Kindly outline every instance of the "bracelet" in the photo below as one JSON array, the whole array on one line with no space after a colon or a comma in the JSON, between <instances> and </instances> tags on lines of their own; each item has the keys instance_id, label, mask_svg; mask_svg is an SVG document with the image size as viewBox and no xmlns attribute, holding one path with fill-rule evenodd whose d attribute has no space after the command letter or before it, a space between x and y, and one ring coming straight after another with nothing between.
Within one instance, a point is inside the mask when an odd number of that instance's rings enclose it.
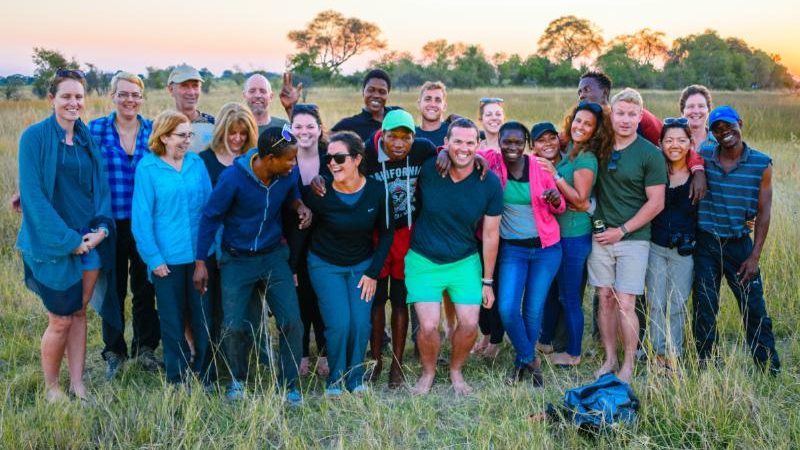
<instances>
[{"instance_id":1,"label":"bracelet","mask_svg":"<svg viewBox=\"0 0 800 450\"><path fill-rule=\"evenodd\" d=\"M556 183L562 179L564 177L559 174L557 172L554 176L554 180Z\"/></svg>"},{"instance_id":2,"label":"bracelet","mask_svg":"<svg viewBox=\"0 0 800 450\"><path fill-rule=\"evenodd\" d=\"M107 228L103 227L99 227L97 228L89 230L94 233L103 231L104 237L105 238L107 238L109 234L109 232Z\"/></svg>"},{"instance_id":3,"label":"bracelet","mask_svg":"<svg viewBox=\"0 0 800 450\"><path fill-rule=\"evenodd\" d=\"M482 278L481 281L485 283L493 283L493 278Z\"/></svg>"},{"instance_id":4,"label":"bracelet","mask_svg":"<svg viewBox=\"0 0 800 450\"><path fill-rule=\"evenodd\" d=\"M492 287L493 285L493 281L483 281L482 284L485 287Z\"/></svg>"}]
</instances>

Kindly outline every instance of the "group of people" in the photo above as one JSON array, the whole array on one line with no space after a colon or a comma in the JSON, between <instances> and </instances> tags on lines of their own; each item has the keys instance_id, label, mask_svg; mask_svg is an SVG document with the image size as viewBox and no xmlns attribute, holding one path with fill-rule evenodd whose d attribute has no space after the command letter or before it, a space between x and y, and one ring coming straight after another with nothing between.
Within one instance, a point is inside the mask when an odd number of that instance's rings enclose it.
<instances>
[{"instance_id":1,"label":"group of people","mask_svg":"<svg viewBox=\"0 0 800 450\"><path fill-rule=\"evenodd\" d=\"M246 396L252 348L262 363L270 357L269 315L274 315L280 348L275 362L288 404L303 402L298 379L314 370L326 379L325 397L364 392L382 371L387 301L391 304L390 388L404 386L403 358L409 326L423 370L412 391L423 395L431 390L440 356L443 303L445 336L452 340L448 374L456 394L472 392L461 371L471 352L495 357L506 333L517 355L505 381L544 385L539 350L560 367L576 367L581 361L584 321L582 302L587 281L598 295L593 314L606 355L597 377L609 372L630 383L645 320L656 363L672 371L684 348L683 329L691 292L695 346L702 362L712 360L722 276L726 278L743 314L748 344L757 364L775 373L780 367L757 265L770 223L772 162L742 140L743 120L731 106L712 107L711 93L704 86L690 85L680 94L680 116L661 121L645 109L641 95L629 87L611 97L611 79L593 70L581 76L576 104L568 110L561 129L549 121L528 126L506 119L503 98L481 98L478 109L480 129L471 119L447 113L447 90L442 82L425 82L419 96L420 126L408 111L387 105L392 85L388 73L378 69L367 72L362 85L364 108L325 131L317 105L298 103L302 89L287 73L279 97L289 120L270 116L273 93L268 79L256 73L244 82L243 103L226 103L216 117L197 109L203 80L196 68L181 64L170 73L167 89L176 105L150 121L140 115L145 86L137 75L119 71L111 83L112 114L83 123L85 76L78 70L58 70L48 90L53 115L24 131L19 148L21 228L17 245L22 255L26 285L43 299L49 321L40 346L46 396L51 402L65 397L57 381L62 359L67 355L71 394L82 399L88 395L82 379L86 348L86 306L91 300L102 317L106 379L113 380L125 360L135 356L147 370L163 370L169 383L182 384L195 375L208 387L225 377L225 396L233 401ZM133 336L130 351L124 339L124 301L131 281ZM309 339L314 335L318 356L312 365ZM618 337L624 345L621 366L617 354ZM368 344L374 364L364 362ZM164 362L154 355L161 342Z\"/></svg>"}]
</instances>

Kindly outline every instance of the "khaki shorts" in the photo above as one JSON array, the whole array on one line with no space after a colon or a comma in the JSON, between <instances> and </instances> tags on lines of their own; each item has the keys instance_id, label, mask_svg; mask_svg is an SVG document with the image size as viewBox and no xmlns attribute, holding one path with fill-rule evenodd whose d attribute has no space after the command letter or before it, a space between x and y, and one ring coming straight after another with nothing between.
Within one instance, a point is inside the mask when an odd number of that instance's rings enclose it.
<instances>
[{"instance_id":1,"label":"khaki shorts","mask_svg":"<svg viewBox=\"0 0 800 450\"><path fill-rule=\"evenodd\" d=\"M645 286L645 280L648 264L650 245L650 241L638 240L622 241L606 246L600 244L593 239L591 252L588 259L588 273L589 283L595 287L610 287L621 293L637 295L643 295Z\"/></svg>"}]
</instances>

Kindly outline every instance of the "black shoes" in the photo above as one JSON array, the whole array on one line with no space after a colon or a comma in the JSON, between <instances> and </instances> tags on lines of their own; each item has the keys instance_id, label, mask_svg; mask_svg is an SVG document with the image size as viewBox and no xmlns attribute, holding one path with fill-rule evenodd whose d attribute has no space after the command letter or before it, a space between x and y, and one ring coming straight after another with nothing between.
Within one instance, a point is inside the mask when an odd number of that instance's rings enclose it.
<instances>
[{"instance_id":1,"label":"black shoes","mask_svg":"<svg viewBox=\"0 0 800 450\"><path fill-rule=\"evenodd\" d=\"M523 381L530 380L534 387L541 387L544 385L543 378L543 374L538 360L536 360L523 365L517 365L516 363L509 373L506 378L506 384L513 385Z\"/></svg>"}]
</instances>

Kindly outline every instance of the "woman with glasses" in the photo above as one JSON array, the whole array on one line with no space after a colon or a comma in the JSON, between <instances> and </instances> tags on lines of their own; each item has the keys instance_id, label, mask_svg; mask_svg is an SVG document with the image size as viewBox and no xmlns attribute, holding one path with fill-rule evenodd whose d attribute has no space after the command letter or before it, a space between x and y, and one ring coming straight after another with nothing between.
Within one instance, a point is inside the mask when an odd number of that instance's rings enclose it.
<instances>
[{"instance_id":1,"label":"woman with glasses","mask_svg":"<svg viewBox=\"0 0 800 450\"><path fill-rule=\"evenodd\" d=\"M498 152L499 146L499 130L505 121L504 102L503 98L493 97L481 98L479 102L479 119L482 129L482 134L480 144L480 150L492 149Z\"/></svg>"},{"instance_id":2,"label":"woman with glasses","mask_svg":"<svg viewBox=\"0 0 800 450\"><path fill-rule=\"evenodd\" d=\"M591 216L589 212L592 194L597 179L598 163L598 154L606 154L610 149L612 132L607 112L598 103L581 102L568 113L564 120L566 150L563 156L559 151L559 139L555 126L548 122L536 123L532 129L532 145L538 164L553 177L559 190L570 208L557 217L560 226L562 257L556 278L556 282L548 297L540 342L545 349L549 347L559 316L563 317L567 338L566 351L553 354L550 361L560 366L575 366L580 363L584 321L582 306L583 292L585 288L585 264L591 249Z\"/></svg>"},{"instance_id":3,"label":"woman with glasses","mask_svg":"<svg viewBox=\"0 0 800 450\"><path fill-rule=\"evenodd\" d=\"M192 364L192 369L201 376L203 382L208 382L210 361L209 340L211 305L193 286L198 230L201 214L211 191L211 182L202 160L198 155L188 151L193 135L191 124L186 116L174 110L166 110L156 117L149 143L151 153L142 158L136 171L132 213L132 230L139 252L147 266L155 289L163 344L163 353L167 382L175 384L186 382L189 374L190 350L184 335L184 322L190 322L196 352Z\"/></svg>"},{"instance_id":4,"label":"woman with glasses","mask_svg":"<svg viewBox=\"0 0 800 450\"><path fill-rule=\"evenodd\" d=\"M525 153L530 137L527 127L518 122L511 121L503 124L498 133L500 148L500 154L490 150L481 151L482 156L487 159L490 167L500 178L503 185L503 210L500 226L501 245L498 262L498 308L502 323L516 351L514 365L506 380L510 385L529 378L535 386L543 386L543 379L539 360L536 356L535 346L540 330L545 299L561 260L560 232L556 216L564 211L566 206L551 175L542 169L539 164Z\"/></svg>"},{"instance_id":5,"label":"woman with glasses","mask_svg":"<svg viewBox=\"0 0 800 450\"><path fill-rule=\"evenodd\" d=\"M86 347L86 306L94 294L104 299L99 311L104 319L121 330L119 311L114 289L105 289L105 293L95 292L95 287L104 288L111 279L114 262L113 238L106 239L114 230L110 194L102 157L87 128L80 118L84 108L86 82L83 73L77 70L59 69L50 84L47 97L54 112L48 118L31 126L22 133L19 145L19 180L22 221L16 245L22 256L26 286L40 297L48 313L48 325L41 339L41 360L45 386L45 398L50 402L62 400L65 396L59 385L59 373L62 360L66 353L71 394L83 400L87 399L88 393L83 381Z\"/></svg>"},{"instance_id":6,"label":"woman with glasses","mask_svg":"<svg viewBox=\"0 0 800 450\"><path fill-rule=\"evenodd\" d=\"M317 297L312 287L308 271L307 258L309 239L310 235L307 230L300 230L296 215L284 215L284 229L290 244L290 252L289 265L297 279L296 286L301 318L304 326L303 343L303 353L299 368L299 374L304 377L310 373L310 337L312 325L317 351L316 372L325 378L330 372L325 347L325 330ZM297 140L297 162L300 174L301 192L307 190L312 180L321 173L330 175L324 160L327 150L327 142L324 137L322 124L317 104L295 104L290 114L291 130Z\"/></svg>"},{"instance_id":7,"label":"woman with glasses","mask_svg":"<svg viewBox=\"0 0 800 450\"><path fill-rule=\"evenodd\" d=\"M657 366L669 372L675 369L677 360L683 353L683 332L686 315L686 305L692 287L693 275L693 255L697 209L688 194L692 179L687 160L688 151L694 147L693 131L690 118L666 118L663 123L660 140L662 152L669 168L664 210L652 220L651 242L646 281L649 310L649 332Z\"/></svg>"},{"instance_id":8,"label":"woman with glasses","mask_svg":"<svg viewBox=\"0 0 800 450\"><path fill-rule=\"evenodd\" d=\"M128 348L124 339L124 302L128 289L128 278L130 274L130 287L132 294L132 321L133 335L130 352L132 357L137 357L144 368L150 371L157 371L160 364L153 353L161 341L153 287L147 278L147 269L136 249L131 230L131 210L135 170L139 162L150 151L147 144L152 128L152 121L141 116L140 112L143 102L144 83L137 75L126 72L118 72L111 80L111 99L115 109L110 115L92 120L88 125L90 133L99 147L105 166L111 193L111 206L116 228L116 292L120 307L120 316L123 328L118 329L105 320L102 325L104 346L102 354L107 364L106 381L114 378L124 360L128 358Z\"/></svg>"},{"instance_id":9,"label":"woman with glasses","mask_svg":"<svg viewBox=\"0 0 800 450\"><path fill-rule=\"evenodd\" d=\"M315 226L312 232L307 262L312 284L318 297L324 323L330 371L325 392L326 397L339 398L345 388L354 393L365 392L363 360L371 331L371 301L376 291L377 279L386 259L393 240L394 222L389 219L393 214L382 183L363 176L360 166L365 157L363 141L352 132L338 132L330 137L325 160L333 180L325 180L325 194L321 197L309 192L305 198L314 215ZM378 233L378 245L373 245L373 234Z\"/></svg>"}]
</instances>

